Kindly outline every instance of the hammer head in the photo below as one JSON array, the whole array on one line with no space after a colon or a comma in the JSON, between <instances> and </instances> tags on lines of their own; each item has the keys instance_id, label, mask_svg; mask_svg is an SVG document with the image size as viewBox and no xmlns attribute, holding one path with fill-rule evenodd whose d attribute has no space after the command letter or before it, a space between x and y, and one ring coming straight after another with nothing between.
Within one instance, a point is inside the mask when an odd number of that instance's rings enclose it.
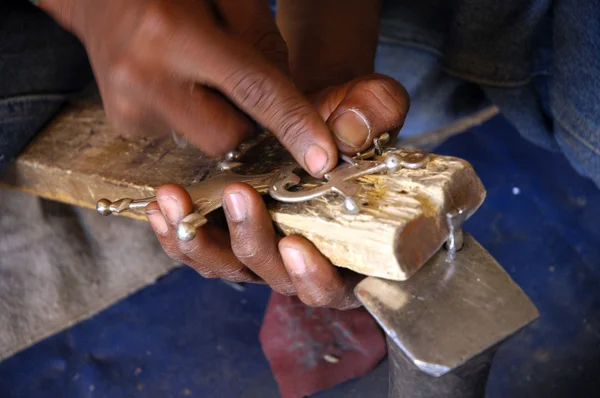
<instances>
[{"instance_id":1,"label":"hammer head","mask_svg":"<svg viewBox=\"0 0 600 398\"><path fill-rule=\"evenodd\" d=\"M356 286L355 293L358 298L384 329L389 339L395 343L417 368L430 375L440 376L457 368L476 356L497 345L537 318L539 314L536 308L526 295L489 253L471 236L464 232L462 249L454 253L442 248L416 273L406 281L393 281L372 277L366 278Z\"/></svg>"}]
</instances>

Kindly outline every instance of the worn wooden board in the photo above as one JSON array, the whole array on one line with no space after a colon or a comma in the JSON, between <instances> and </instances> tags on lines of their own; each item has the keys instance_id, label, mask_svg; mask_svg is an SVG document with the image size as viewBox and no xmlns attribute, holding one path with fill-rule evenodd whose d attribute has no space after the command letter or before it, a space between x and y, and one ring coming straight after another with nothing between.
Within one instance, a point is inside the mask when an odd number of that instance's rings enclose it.
<instances>
[{"instance_id":1,"label":"worn wooden board","mask_svg":"<svg viewBox=\"0 0 600 398\"><path fill-rule=\"evenodd\" d=\"M193 148L178 149L170 136L159 138L129 138L116 133L108 124L100 102L87 100L70 105L44 128L1 178L3 184L46 198L93 209L99 198L128 196L135 197L152 196L155 187L174 182L186 185L202 180L207 174L215 161ZM131 212L124 216L146 219L139 213Z\"/></svg>"},{"instance_id":2,"label":"worn wooden board","mask_svg":"<svg viewBox=\"0 0 600 398\"><path fill-rule=\"evenodd\" d=\"M398 280L409 279L441 246L448 236L445 213L458 206L472 214L485 198L485 191L472 167L466 161L452 157L432 155L426 167L417 170L401 169L394 173L361 177L362 190L358 198L364 207L359 215L344 214L338 197L330 195L307 202L291 204L268 201L271 215L282 234L302 234L310 240L335 264L363 274ZM189 186L217 173L217 159L210 158L193 148L177 148L170 136L162 138L128 138L114 132L108 125L100 102L86 101L71 105L46 127L2 177L2 184L46 198L93 209L100 198L116 199L125 197L140 198L152 196L156 188L169 182ZM289 160L290 155L268 134L246 145L242 150L248 150L241 173L265 172L277 168L282 160ZM141 212L124 212L124 216L145 220Z\"/></svg>"}]
</instances>

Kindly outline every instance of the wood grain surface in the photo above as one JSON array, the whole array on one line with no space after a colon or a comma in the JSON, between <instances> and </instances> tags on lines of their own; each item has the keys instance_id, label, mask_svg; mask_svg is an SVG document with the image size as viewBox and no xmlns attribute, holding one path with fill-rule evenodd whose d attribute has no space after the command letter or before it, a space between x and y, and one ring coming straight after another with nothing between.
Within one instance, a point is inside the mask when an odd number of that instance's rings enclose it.
<instances>
[{"instance_id":1,"label":"wood grain surface","mask_svg":"<svg viewBox=\"0 0 600 398\"><path fill-rule=\"evenodd\" d=\"M417 170L401 169L392 174L360 177L362 212L358 215L343 214L340 197L329 195L302 203L290 204L267 200L271 215L278 229L284 234L300 234L308 238L335 264L363 274L397 280L406 280L442 246L448 235L445 214L458 206L472 214L485 199L485 190L470 164L458 158L432 155L426 167ZM116 199L125 197L140 198L152 196L156 188L169 182L189 186L216 173L217 159L210 158L193 148L177 148L170 136L159 138L129 138L114 132L109 126L100 102L87 100L70 105L39 134L1 178L2 184L42 197L93 209L100 198ZM244 146L243 173L265 172L275 168L291 156L268 134ZM122 212L123 216L145 220L142 212Z\"/></svg>"}]
</instances>

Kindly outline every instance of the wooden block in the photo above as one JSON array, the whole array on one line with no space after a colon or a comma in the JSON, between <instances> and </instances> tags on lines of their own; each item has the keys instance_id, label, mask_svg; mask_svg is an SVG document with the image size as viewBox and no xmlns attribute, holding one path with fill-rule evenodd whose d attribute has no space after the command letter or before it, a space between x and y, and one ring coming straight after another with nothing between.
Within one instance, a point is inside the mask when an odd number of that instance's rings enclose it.
<instances>
[{"instance_id":1,"label":"wooden block","mask_svg":"<svg viewBox=\"0 0 600 398\"><path fill-rule=\"evenodd\" d=\"M306 202L293 204L268 201L271 216L282 234L303 234L335 264L363 274L397 280L408 279L442 246L448 235L445 215L449 210L461 208L471 215L484 200L485 190L470 164L463 160L451 157L432 155L425 168L415 170L401 169L394 173L361 177L359 181L362 187L359 197L363 209L359 215L343 214L339 196L329 195ZM114 133L108 125L100 103L83 102L69 107L46 127L2 177L4 184L42 197L94 209L98 200L105 197L114 200L125 197L138 198L153 196L155 189L167 183L176 183L187 187L215 174L217 161L192 148L181 149L175 146L171 137L130 139ZM284 161L289 161L290 156L273 138L266 136L246 145L244 150L256 145L244 158L242 173L261 173L274 170ZM145 220L143 213L133 211L122 214L129 217Z\"/></svg>"},{"instance_id":2,"label":"wooden block","mask_svg":"<svg viewBox=\"0 0 600 398\"><path fill-rule=\"evenodd\" d=\"M485 197L485 190L469 162L454 157L430 155L430 159L426 166L417 170L402 168L393 173L363 176L359 179L362 189L357 196L362 209L359 215L346 214L343 210L340 197L333 195L324 196L305 203L271 203L270 208L271 216L275 223L285 235L300 234L307 238L336 265L348 268L361 274L395 280L406 280L439 250L447 239L449 232L446 216L448 212L460 208L470 216L478 209Z\"/></svg>"},{"instance_id":3,"label":"wooden block","mask_svg":"<svg viewBox=\"0 0 600 398\"><path fill-rule=\"evenodd\" d=\"M108 125L101 103L88 101L71 105L49 123L1 177L2 184L42 197L84 207L95 208L98 198L127 196L134 197L152 196L155 187L174 182L187 185L204 179L216 161L193 149L182 149L175 146L171 137L131 139L115 133ZM125 216L145 220L144 216L133 211Z\"/></svg>"}]
</instances>

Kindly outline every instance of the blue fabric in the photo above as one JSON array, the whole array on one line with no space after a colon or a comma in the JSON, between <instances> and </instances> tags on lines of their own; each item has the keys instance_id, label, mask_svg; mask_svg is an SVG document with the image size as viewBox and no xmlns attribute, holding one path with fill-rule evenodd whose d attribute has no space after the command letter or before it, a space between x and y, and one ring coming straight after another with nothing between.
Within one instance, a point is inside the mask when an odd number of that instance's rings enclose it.
<instances>
[{"instance_id":1,"label":"blue fabric","mask_svg":"<svg viewBox=\"0 0 600 398\"><path fill-rule=\"evenodd\" d=\"M62 29L46 14L27 2L20 0L1 0L0 5L0 172L26 145L57 112L64 103L66 94L79 91L93 78L84 49L74 37Z\"/></svg>"},{"instance_id":2,"label":"blue fabric","mask_svg":"<svg viewBox=\"0 0 600 398\"><path fill-rule=\"evenodd\" d=\"M45 123L53 117L64 102L64 97L60 95L40 95L36 96L22 96L5 99L0 99L0 171L13 159L14 155L19 153L36 134L42 127Z\"/></svg>"},{"instance_id":3,"label":"blue fabric","mask_svg":"<svg viewBox=\"0 0 600 398\"><path fill-rule=\"evenodd\" d=\"M404 73L404 62L413 62L414 53L427 54L438 63L430 60L421 64L429 69L429 78L447 82L448 76L477 85L484 92L486 100L498 106L506 118L530 141L546 149L563 151L573 166L583 174L591 178L600 186L600 77L600 4L596 1L560 0L453 0L426 0L414 1L384 0L381 24L381 42L395 48L384 51L394 54L382 70L407 84L424 73L410 74ZM463 109L460 102L450 101L452 92L447 90L445 95L436 84L437 91L430 92L434 104L446 102L441 114L450 114L452 110ZM414 120L425 120L429 109L425 107ZM429 119L436 118L440 113L431 108Z\"/></svg>"},{"instance_id":4,"label":"blue fabric","mask_svg":"<svg viewBox=\"0 0 600 398\"><path fill-rule=\"evenodd\" d=\"M546 149L563 151L573 166L600 185L600 31L600 6L594 1L560 0L453 0L430 0L412 1L384 0L381 21L380 43L376 62L378 71L391 75L406 85L411 97L412 108L402 134L412 135L442 126L494 103L525 138ZM19 95L59 94L81 88L82 77L91 77L83 49L77 41L31 5L21 0L5 0L0 6L0 94L4 115L11 110L10 98ZM22 126L0 124L0 156L0 170L49 118L47 102L31 106L44 108Z\"/></svg>"},{"instance_id":5,"label":"blue fabric","mask_svg":"<svg viewBox=\"0 0 600 398\"><path fill-rule=\"evenodd\" d=\"M468 133L453 137L435 152L464 157L472 163L488 190L487 200L464 227L490 251L531 298L541 312L540 319L501 347L495 359L489 381L487 398L588 398L600 396L600 288L600 190L573 170L563 155L545 151L522 139L506 121L498 117ZM247 285L246 292L239 292L218 281L201 279L192 269L177 269L164 278L97 315L0 363L0 398L167 397L277 397L277 387L259 345L258 333L270 290L264 286ZM371 373L315 396L319 398L387 397L387 366L385 362Z\"/></svg>"}]
</instances>

